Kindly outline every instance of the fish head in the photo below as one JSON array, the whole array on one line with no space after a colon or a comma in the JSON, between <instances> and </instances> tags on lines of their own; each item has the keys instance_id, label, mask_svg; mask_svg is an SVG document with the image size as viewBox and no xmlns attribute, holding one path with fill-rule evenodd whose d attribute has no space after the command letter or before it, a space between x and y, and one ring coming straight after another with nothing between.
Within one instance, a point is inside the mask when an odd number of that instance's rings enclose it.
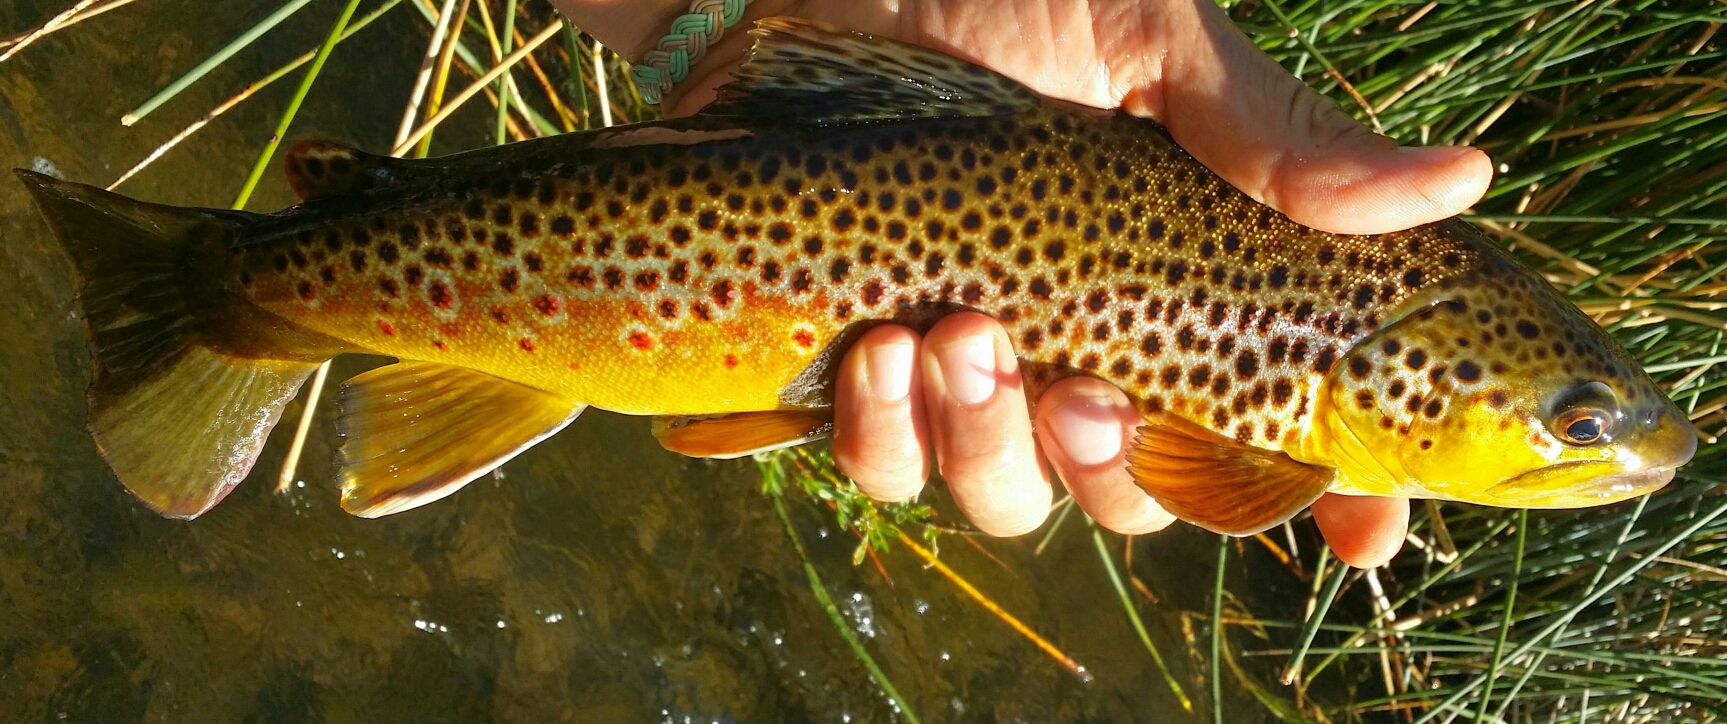
<instances>
[{"instance_id":1,"label":"fish head","mask_svg":"<svg viewBox=\"0 0 1727 724\"><path fill-rule=\"evenodd\" d=\"M1339 470L1338 492L1445 499L1504 507L1573 508L1611 503L1661 489L1695 453L1697 436L1689 421L1623 348L1539 277L1527 273L1492 275L1485 281L1436 291L1416 309L1357 343L1328 374L1317 402L1315 424Z\"/></svg>"}]
</instances>

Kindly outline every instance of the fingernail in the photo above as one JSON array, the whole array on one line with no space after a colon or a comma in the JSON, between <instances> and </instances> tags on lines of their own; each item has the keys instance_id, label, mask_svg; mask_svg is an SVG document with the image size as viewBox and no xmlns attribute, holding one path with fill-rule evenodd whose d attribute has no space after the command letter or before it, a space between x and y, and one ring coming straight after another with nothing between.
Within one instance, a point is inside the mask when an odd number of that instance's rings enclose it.
<instances>
[{"instance_id":1,"label":"fingernail","mask_svg":"<svg viewBox=\"0 0 1727 724\"><path fill-rule=\"evenodd\" d=\"M868 351L866 358L865 373L872 395L882 402L895 403L905 399L909 394L914 352L913 345L908 343L876 345Z\"/></svg>"},{"instance_id":2,"label":"fingernail","mask_svg":"<svg viewBox=\"0 0 1727 724\"><path fill-rule=\"evenodd\" d=\"M1447 165L1476 151L1473 147L1465 146L1405 146L1398 149L1399 154L1409 159L1428 165Z\"/></svg>"},{"instance_id":3,"label":"fingernail","mask_svg":"<svg viewBox=\"0 0 1727 724\"><path fill-rule=\"evenodd\" d=\"M977 335L945 346L937 351L937 357L949 395L962 404L973 405L987 401L993 394L996 388L996 357L993 338L988 335Z\"/></svg>"},{"instance_id":4,"label":"fingernail","mask_svg":"<svg viewBox=\"0 0 1727 724\"><path fill-rule=\"evenodd\" d=\"M1049 419L1055 441L1073 463L1083 466L1091 466L1113 461L1122 451L1122 433L1120 420L1110 400L1104 397L1078 396L1060 402L1058 407Z\"/></svg>"}]
</instances>

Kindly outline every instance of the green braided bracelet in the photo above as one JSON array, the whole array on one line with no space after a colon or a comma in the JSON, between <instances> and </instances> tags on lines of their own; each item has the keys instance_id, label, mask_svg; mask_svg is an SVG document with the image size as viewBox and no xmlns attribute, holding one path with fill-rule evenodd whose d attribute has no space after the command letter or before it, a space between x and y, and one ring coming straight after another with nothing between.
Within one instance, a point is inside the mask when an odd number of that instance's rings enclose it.
<instances>
[{"instance_id":1,"label":"green braided bracelet","mask_svg":"<svg viewBox=\"0 0 1727 724\"><path fill-rule=\"evenodd\" d=\"M688 13L674 18L669 33L659 40L655 49L647 53L641 62L634 66L632 73L643 99L649 104L658 104L674 84L685 79L691 67L701 60L709 46L720 39L726 29L734 26L743 18L745 7L754 0L694 0Z\"/></svg>"}]
</instances>

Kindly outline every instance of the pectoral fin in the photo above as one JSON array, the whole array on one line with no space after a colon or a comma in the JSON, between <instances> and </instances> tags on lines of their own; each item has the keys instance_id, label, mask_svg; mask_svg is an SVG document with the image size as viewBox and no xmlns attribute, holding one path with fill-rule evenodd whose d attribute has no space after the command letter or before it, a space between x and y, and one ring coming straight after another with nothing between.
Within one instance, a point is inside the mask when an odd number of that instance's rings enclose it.
<instances>
[{"instance_id":1,"label":"pectoral fin","mask_svg":"<svg viewBox=\"0 0 1727 724\"><path fill-rule=\"evenodd\" d=\"M674 416L654 418L652 429L654 435L666 449L693 457L729 459L805 443L826 437L832 430L831 412L827 410L782 410L738 413L716 416Z\"/></svg>"},{"instance_id":2,"label":"pectoral fin","mask_svg":"<svg viewBox=\"0 0 1727 724\"><path fill-rule=\"evenodd\" d=\"M463 368L430 363L406 361L376 369L350 379L343 387L338 431L345 439L340 450L342 505L349 513L370 518L407 510L443 498L568 425L586 406L536 389Z\"/></svg>"},{"instance_id":3,"label":"pectoral fin","mask_svg":"<svg viewBox=\"0 0 1727 724\"><path fill-rule=\"evenodd\" d=\"M1283 453L1249 446L1172 415L1160 414L1148 417L1127 456L1130 473L1137 484L1173 515L1214 532L1238 536L1253 535L1289 519L1321 497L1336 473L1333 469L1301 463Z\"/></svg>"}]
</instances>

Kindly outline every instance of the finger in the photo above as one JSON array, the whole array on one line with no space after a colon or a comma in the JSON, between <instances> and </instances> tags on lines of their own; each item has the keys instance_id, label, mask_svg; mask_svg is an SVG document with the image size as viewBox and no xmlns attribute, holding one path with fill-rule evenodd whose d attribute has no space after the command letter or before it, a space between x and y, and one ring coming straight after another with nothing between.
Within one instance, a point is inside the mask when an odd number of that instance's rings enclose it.
<instances>
[{"instance_id":1,"label":"finger","mask_svg":"<svg viewBox=\"0 0 1727 724\"><path fill-rule=\"evenodd\" d=\"M834 428L831 447L836 464L867 495L879 501L901 501L919 494L929 474L928 456L929 438L922 392L922 375L917 361L921 341L915 333L903 326L891 325L874 328L861 337L843 359L836 383Z\"/></svg>"},{"instance_id":2,"label":"finger","mask_svg":"<svg viewBox=\"0 0 1727 724\"><path fill-rule=\"evenodd\" d=\"M977 313L963 312L946 317L927 333L921 353L930 432L941 474L946 479L957 505L980 530L993 535L1009 536L1026 533L1038 527L1048 514L1052 493L1036 451L1029 420L1027 404L1014 352L1003 328L995 320Z\"/></svg>"},{"instance_id":3,"label":"finger","mask_svg":"<svg viewBox=\"0 0 1727 724\"><path fill-rule=\"evenodd\" d=\"M1114 386L1092 377L1073 377L1054 384L1038 401L1036 430L1045 455L1079 506L1102 526L1122 534L1143 534L1163 529L1176 519L1134 483L1126 468L1125 456L1142 417L1123 393Z\"/></svg>"},{"instance_id":4,"label":"finger","mask_svg":"<svg viewBox=\"0 0 1727 724\"><path fill-rule=\"evenodd\" d=\"M1399 550L1408 532L1409 505L1407 500L1400 498L1367 497L1327 494L1311 506L1314 518L1327 542L1342 561L1359 568L1372 568L1388 562Z\"/></svg>"},{"instance_id":5,"label":"finger","mask_svg":"<svg viewBox=\"0 0 1727 724\"><path fill-rule=\"evenodd\" d=\"M1262 53L1212 1L1198 0L1121 11L1135 13L1140 34L1117 31L1100 37L1107 64L1110 57L1142 58L1124 80L1136 87L1122 99L1128 110L1161 119L1181 146L1238 188L1303 224L1335 233L1364 234L1390 232L1454 216L1480 200L1492 177L1491 161L1481 151L1464 147L1397 147L1393 141L1372 132ZM1131 53L1134 47L1161 43L1163 54Z\"/></svg>"}]
</instances>

